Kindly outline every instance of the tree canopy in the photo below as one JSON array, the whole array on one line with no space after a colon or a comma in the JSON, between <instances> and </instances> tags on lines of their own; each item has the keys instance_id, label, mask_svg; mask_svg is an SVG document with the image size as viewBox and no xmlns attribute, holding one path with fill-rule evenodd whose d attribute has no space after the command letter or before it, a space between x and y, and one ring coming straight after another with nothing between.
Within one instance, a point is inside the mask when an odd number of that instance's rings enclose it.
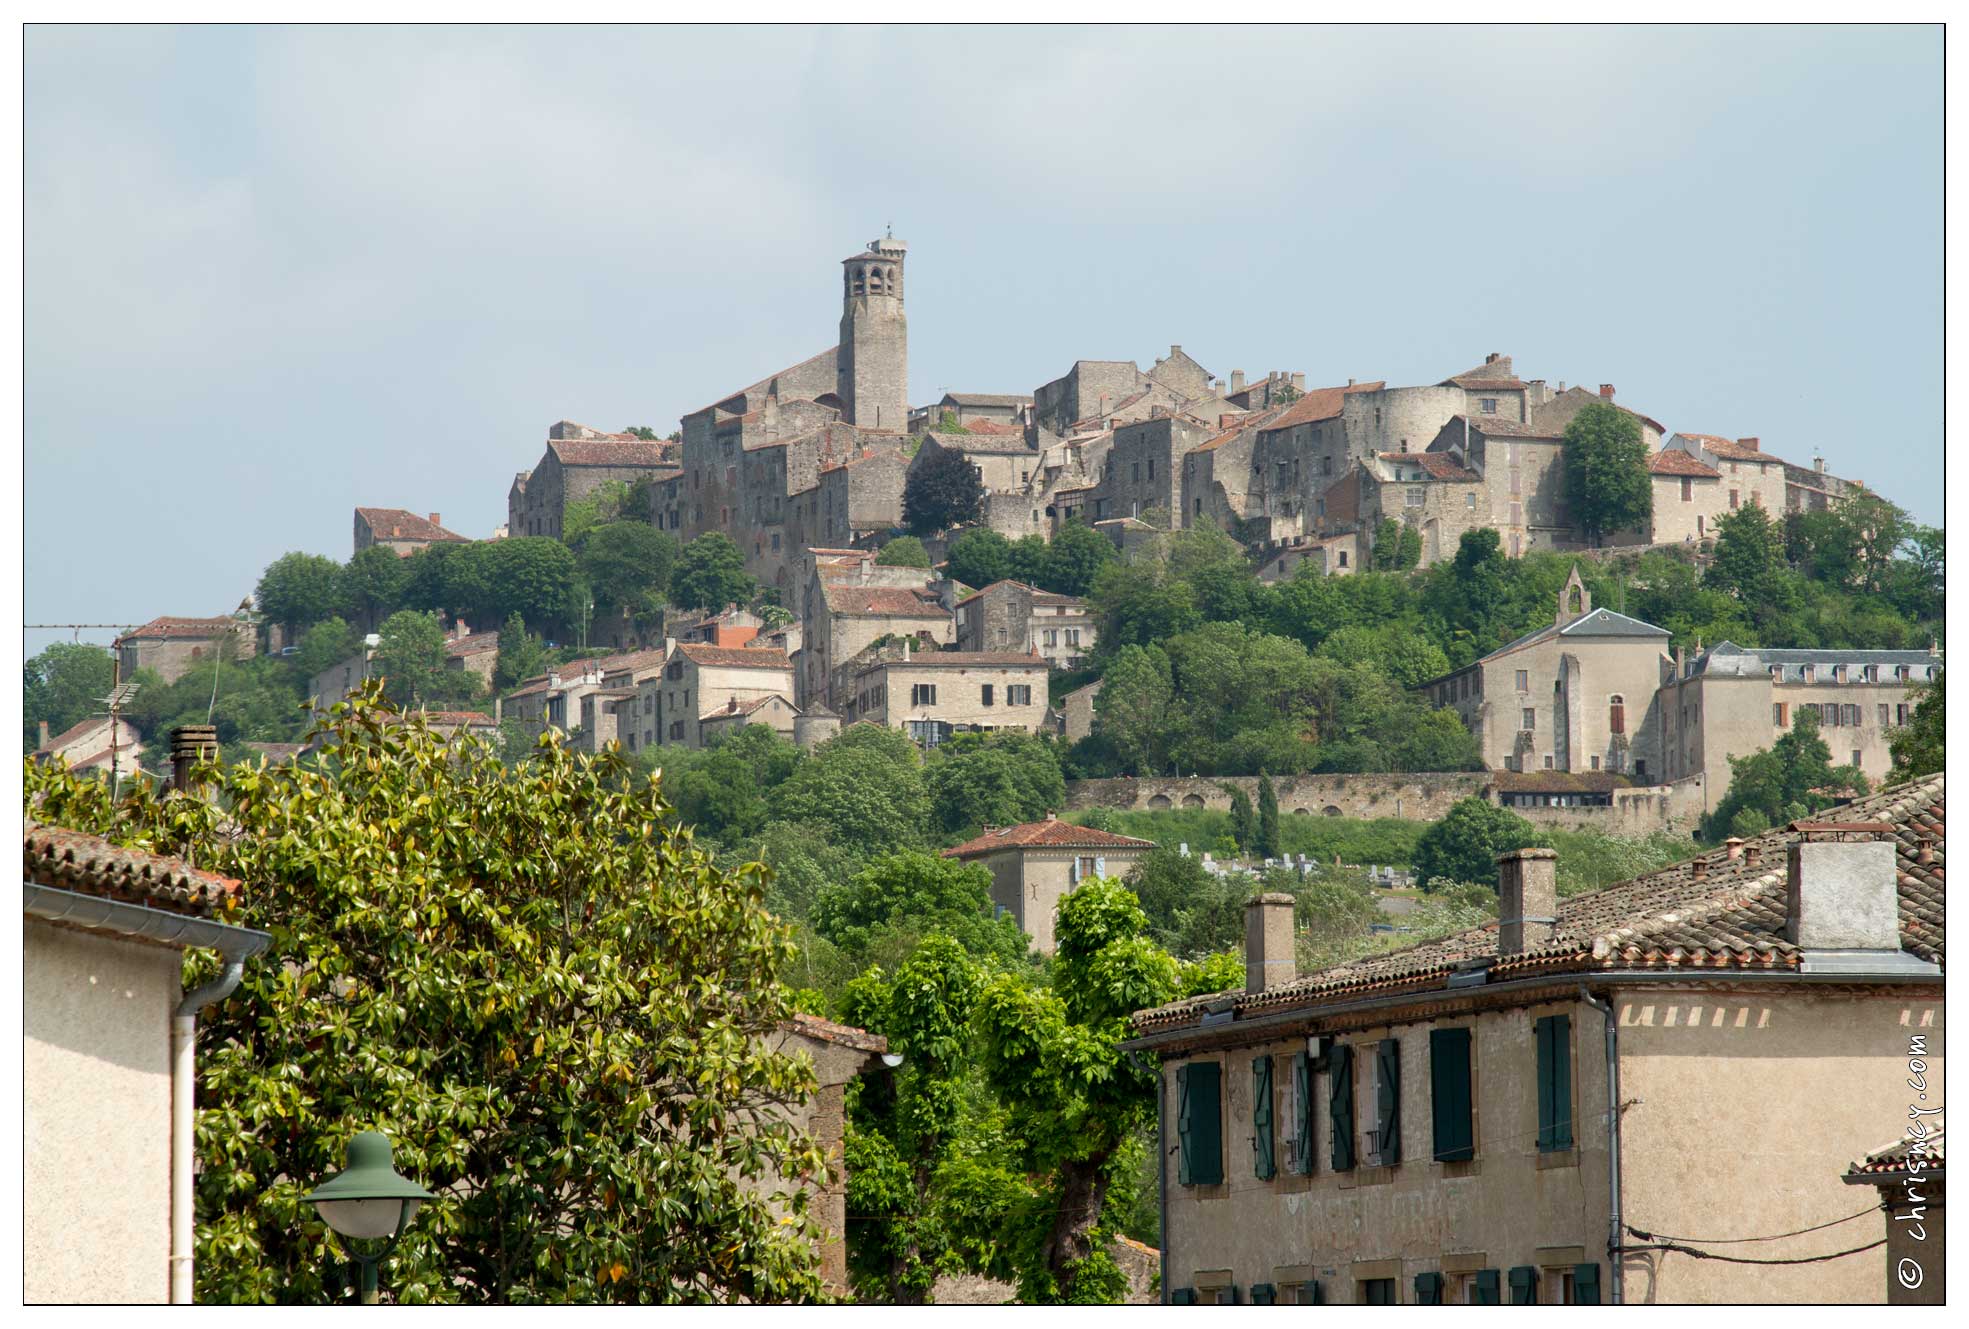
<instances>
[{"instance_id":1,"label":"tree canopy","mask_svg":"<svg viewBox=\"0 0 1969 1329\"><path fill-rule=\"evenodd\" d=\"M675 537L644 522L620 520L594 527L588 534L577 559L580 572L593 593L596 603L631 615L660 609L672 571L678 560L679 548Z\"/></svg>"},{"instance_id":2,"label":"tree canopy","mask_svg":"<svg viewBox=\"0 0 1969 1329\"><path fill-rule=\"evenodd\" d=\"M743 554L729 536L715 531L698 536L683 546L670 575L669 599L680 608L717 612L732 604L746 604L758 593L758 583L745 569Z\"/></svg>"},{"instance_id":3,"label":"tree canopy","mask_svg":"<svg viewBox=\"0 0 1969 1329\"><path fill-rule=\"evenodd\" d=\"M1496 888L1498 881L1497 856L1510 850L1548 845L1550 840L1526 819L1477 795L1458 800L1444 817L1430 826L1419 839L1411 866L1426 889L1437 889L1437 883L1480 883Z\"/></svg>"},{"instance_id":4,"label":"tree canopy","mask_svg":"<svg viewBox=\"0 0 1969 1329\"><path fill-rule=\"evenodd\" d=\"M98 645L56 641L25 664L24 718L25 750L31 751L38 743L38 722L47 722L51 738L104 709L102 699L109 694L114 683L115 661L111 652Z\"/></svg>"},{"instance_id":5,"label":"tree canopy","mask_svg":"<svg viewBox=\"0 0 1969 1329\"><path fill-rule=\"evenodd\" d=\"M903 523L911 533L921 536L937 534L952 527L976 521L982 510L984 487L976 467L958 451L939 448L910 468L905 484L902 499Z\"/></svg>"},{"instance_id":6,"label":"tree canopy","mask_svg":"<svg viewBox=\"0 0 1969 1329\"><path fill-rule=\"evenodd\" d=\"M325 556L292 551L277 559L265 569L256 587L255 598L259 612L267 622L301 630L336 614L344 605L343 567Z\"/></svg>"},{"instance_id":7,"label":"tree canopy","mask_svg":"<svg viewBox=\"0 0 1969 1329\"><path fill-rule=\"evenodd\" d=\"M876 563L881 566L892 566L928 569L932 566L929 555L921 540L913 536L896 536L883 545L876 558Z\"/></svg>"},{"instance_id":8,"label":"tree canopy","mask_svg":"<svg viewBox=\"0 0 1969 1329\"><path fill-rule=\"evenodd\" d=\"M1833 766L1829 747L1820 735L1819 718L1812 706L1796 706L1792 728L1767 749L1741 757L1730 757L1731 781L1723 797L1702 820L1700 834L1711 843L1731 835L1747 837L1831 806L1839 795L1867 793L1869 783L1855 766Z\"/></svg>"},{"instance_id":9,"label":"tree canopy","mask_svg":"<svg viewBox=\"0 0 1969 1329\"><path fill-rule=\"evenodd\" d=\"M1594 401L1581 408L1566 425L1561 446L1566 496L1573 520L1595 545L1604 534L1616 531L1646 529L1652 514L1652 483L1647 468L1648 454L1638 418L1609 402Z\"/></svg>"}]
</instances>

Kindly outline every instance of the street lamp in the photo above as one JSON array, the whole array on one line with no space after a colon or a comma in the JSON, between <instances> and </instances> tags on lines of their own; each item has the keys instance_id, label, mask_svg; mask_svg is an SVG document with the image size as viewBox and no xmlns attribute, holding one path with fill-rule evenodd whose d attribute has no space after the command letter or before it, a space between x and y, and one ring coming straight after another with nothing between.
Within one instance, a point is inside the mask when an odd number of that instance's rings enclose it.
<instances>
[{"instance_id":1,"label":"street lamp","mask_svg":"<svg viewBox=\"0 0 1969 1329\"><path fill-rule=\"evenodd\" d=\"M357 1134L347 1146L345 1170L304 1197L327 1225L345 1239L344 1244L360 1268L360 1300L367 1305L379 1302L377 1264L391 1253L406 1226L424 1202L435 1198L430 1192L393 1171L389 1138L380 1132L368 1131ZM354 1244L357 1240L384 1241L382 1249L365 1253Z\"/></svg>"}]
</instances>

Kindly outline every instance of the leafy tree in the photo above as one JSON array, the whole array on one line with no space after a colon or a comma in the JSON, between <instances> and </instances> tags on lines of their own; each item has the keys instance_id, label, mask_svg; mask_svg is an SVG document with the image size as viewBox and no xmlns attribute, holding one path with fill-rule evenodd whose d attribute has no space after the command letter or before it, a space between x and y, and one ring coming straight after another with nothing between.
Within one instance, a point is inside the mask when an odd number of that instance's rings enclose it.
<instances>
[{"instance_id":1,"label":"leafy tree","mask_svg":"<svg viewBox=\"0 0 1969 1329\"><path fill-rule=\"evenodd\" d=\"M787 781L772 790L767 800L770 815L776 820L809 822L826 828L832 841L856 853L869 854L919 844L930 817L917 749L901 731L857 724L817 747Z\"/></svg>"},{"instance_id":2,"label":"leafy tree","mask_svg":"<svg viewBox=\"0 0 1969 1329\"><path fill-rule=\"evenodd\" d=\"M968 435L973 432L961 422L954 412L946 410L941 412L936 432L964 435Z\"/></svg>"},{"instance_id":3,"label":"leafy tree","mask_svg":"<svg viewBox=\"0 0 1969 1329\"><path fill-rule=\"evenodd\" d=\"M384 681L384 692L394 704L405 707L432 700L433 691L446 671L445 637L443 627L434 614L405 609L393 615L383 624L379 634L381 640L375 651L373 672Z\"/></svg>"},{"instance_id":4,"label":"leafy tree","mask_svg":"<svg viewBox=\"0 0 1969 1329\"><path fill-rule=\"evenodd\" d=\"M1020 731L1001 731L990 735L955 735L925 767L925 780L934 819L939 829L952 834L972 834L988 826L1006 826L1035 821L1060 808L1066 799L1061 766L1050 742Z\"/></svg>"},{"instance_id":5,"label":"leafy tree","mask_svg":"<svg viewBox=\"0 0 1969 1329\"><path fill-rule=\"evenodd\" d=\"M1458 801L1442 819L1428 828L1418 842L1411 865L1426 891L1438 880L1485 883L1496 889L1498 881L1497 856L1513 849L1548 845L1549 839L1526 819L1475 794Z\"/></svg>"},{"instance_id":6,"label":"leafy tree","mask_svg":"<svg viewBox=\"0 0 1969 1329\"><path fill-rule=\"evenodd\" d=\"M959 452L938 448L930 457L921 460L911 467L905 483L903 495L903 522L910 532L919 535L930 535L978 520L983 506L984 488L977 468Z\"/></svg>"},{"instance_id":7,"label":"leafy tree","mask_svg":"<svg viewBox=\"0 0 1969 1329\"><path fill-rule=\"evenodd\" d=\"M1581 409L1566 426L1561 447L1567 499L1575 521L1592 545L1611 531L1644 529L1652 515L1652 484L1647 469L1647 449L1637 417L1609 403L1593 401Z\"/></svg>"},{"instance_id":8,"label":"leafy tree","mask_svg":"<svg viewBox=\"0 0 1969 1329\"><path fill-rule=\"evenodd\" d=\"M1024 958L1029 944L1011 916L995 917L990 894L992 878L987 868L917 850L900 850L875 858L850 880L822 887L815 897L811 917L815 932L851 955L866 954L882 929L928 934L933 932L952 937L970 954L1015 963Z\"/></svg>"},{"instance_id":9,"label":"leafy tree","mask_svg":"<svg viewBox=\"0 0 1969 1329\"><path fill-rule=\"evenodd\" d=\"M580 552L596 529L622 520L634 501L630 485L623 480L605 481L582 498L565 503L563 510L561 541L570 548Z\"/></svg>"},{"instance_id":10,"label":"leafy tree","mask_svg":"<svg viewBox=\"0 0 1969 1329\"><path fill-rule=\"evenodd\" d=\"M546 652L541 640L527 631L525 620L517 611L507 615L500 630L498 652L493 681L495 688L503 692L518 686L522 682L540 674L546 669Z\"/></svg>"},{"instance_id":11,"label":"leafy tree","mask_svg":"<svg viewBox=\"0 0 1969 1329\"><path fill-rule=\"evenodd\" d=\"M1114 659L1104 677L1102 688L1095 698L1094 735L1111 744L1127 771L1139 775L1158 775L1167 772L1169 729L1174 717L1176 700L1172 670L1167 656L1158 646L1126 646Z\"/></svg>"},{"instance_id":12,"label":"leafy tree","mask_svg":"<svg viewBox=\"0 0 1969 1329\"><path fill-rule=\"evenodd\" d=\"M716 531L705 533L684 545L670 577L669 599L678 607L716 612L731 604L745 604L757 593L757 581L746 572L742 552L728 536Z\"/></svg>"},{"instance_id":13,"label":"leafy tree","mask_svg":"<svg viewBox=\"0 0 1969 1329\"><path fill-rule=\"evenodd\" d=\"M1239 786L1225 784L1224 789L1230 794L1230 818L1231 834L1241 853L1250 853L1256 848L1258 841L1258 830L1257 821L1251 801Z\"/></svg>"},{"instance_id":14,"label":"leafy tree","mask_svg":"<svg viewBox=\"0 0 1969 1329\"><path fill-rule=\"evenodd\" d=\"M632 426L625 428L624 432L644 441L657 441L659 437L653 428L645 426Z\"/></svg>"},{"instance_id":15,"label":"leafy tree","mask_svg":"<svg viewBox=\"0 0 1969 1329\"><path fill-rule=\"evenodd\" d=\"M747 724L700 752L668 747L646 749L642 755L647 764L664 766L666 791L685 822L725 841L758 835L769 827L767 793L785 782L803 762L803 752L768 726Z\"/></svg>"},{"instance_id":16,"label":"leafy tree","mask_svg":"<svg viewBox=\"0 0 1969 1329\"><path fill-rule=\"evenodd\" d=\"M1317 655L1349 665L1367 664L1383 672L1400 687L1410 689L1449 673L1451 668L1446 653L1423 635L1391 626L1377 628L1349 627L1338 629L1319 645Z\"/></svg>"},{"instance_id":17,"label":"leafy tree","mask_svg":"<svg viewBox=\"0 0 1969 1329\"><path fill-rule=\"evenodd\" d=\"M617 608L630 615L660 609L670 576L680 554L677 540L669 532L661 531L644 522L620 520L593 528L581 548L577 563L598 604Z\"/></svg>"},{"instance_id":18,"label":"leafy tree","mask_svg":"<svg viewBox=\"0 0 1969 1329\"><path fill-rule=\"evenodd\" d=\"M410 573L407 559L384 545L372 545L355 554L341 571L342 608L349 618L369 629L403 606Z\"/></svg>"},{"instance_id":19,"label":"leafy tree","mask_svg":"<svg viewBox=\"0 0 1969 1329\"><path fill-rule=\"evenodd\" d=\"M1832 805L1838 795L1867 793L1868 783L1856 766L1833 767L1829 748L1821 736L1817 711L1801 706L1796 709L1792 728L1769 748L1743 757L1730 757L1732 777L1727 792L1701 822L1700 835L1711 842L1739 832L1738 825L1752 825L1761 817L1765 828L1799 819Z\"/></svg>"},{"instance_id":20,"label":"leafy tree","mask_svg":"<svg viewBox=\"0 0 1969 1329\"><path fill-rule=\"evenodd\" d=\"M1370 567L1382 571L1401 571L1414 568L1420 561L1422 545L1419 531L1391 517L1384 517L1377 524L1374 532Z\"/></svg>"},{"instance_id":21,"label":"leafy tree","mask_svg":"<svg viewBox=\"0 0 1969 1329\"><path fill-rule=\"evenodd\" d=\"M920 539L905 535L890 540L883 545L876 558L877 565L929 569L932 565L928 553Z\"/></svg>"},{"instance_id":22,"label":"leafy tree","mask_svg":"<svg viewBox=\"0 0 1969 1329\"><path fill-rule=\"evenodd\" d=\"M362 647L362 637L340 617L332 617L310 628L301 641L294 662L301 678L310 682L317 676L351 658Z\"/></svg>"},{"instance_id":23,"label":"leafy tree","mask_svg":"<svg viewBox=\"0 0 1969 1329\"><path fill-rule=\"evenodd\" d=\"M481 546L482 542L465 543L439 542L421 548L402 560L405 575L401 593L400 607L454 613L460 606L452 601L446 570L453 556ZM467 561L483 555L467 555Z\"/></svg>"},{"instance_id":24,"label":"leafy tree","mask_svg":"<svg viewBox=\"0 0 1969 1329\"><path fill-rule=\"evenodd\" d=\"M1262 858L1276 858L1280 855L1279 820L1279 810L1275 789L1268 775L1261 771L1258 784L1256 853Z\"/></svg>"},{"instance_id":25,"label":"leafy tree","mask_svg":"<svg viewBox=\"0 0 1969 1329\"><path fill-rule=\"evenodd\" d=\"M551 630L572 628L580 622L584 591L574 553L559 541L546 537L520 537L460 545L442 562L442 606L482 623L500 622L518 612L526 622Z\"/></svg>"},{"instance_id":26,"label":"leafy tree","mask_svg":"<svg viewBox=\"0 0 1969 1329\"><path fill-rule=\"evenodd\" d=\"M1757 606L1771 602L1784 572L1783 546L1779 527L1759 504L1752 503L1720 516L1715 523L1716 539L1714 557L1706 578L1709 585L1732 594L1746 606Z\"/></svg>"},{"instance_id":27,"label":"leafy tree","mask_svg":"<svg viewBox=\"0 0 1969 1329\"><path fill-rule=\"evenodd\" d=\"M441 741L413 717L400 721L379 709L374 687L319 730L321 763L215 771L215 804L142 792L113 807L98 782L30 770L28 794L37 818L183 858L247 883L226 919L270 932L271 947L198 1025L197 1298L214 1303L318 1303L333 1298L323 1275L335 1267L325 1227L301 1196L341 1168L347 1139L361 1128L387 1131L400 1169L440 1194L394 1249L386 1285L400 1302L769 1302L817 1299L816 1238L799 1178L827 1167L818 1145L787 1113L817 1090L809 1064L775 1048L774 1031L792 1008L780 974L791 957L786 929L762 908L758 871L722 872L674 824L654 782L631 783L618 757L583 758L549 737L526 764L507 768L478 740ZM188 982L212 976L213 958L190 959Z\"/></svg>"},{"instance_id":28,"label":"leafy tree","mask_svg":"<svg viewBox=\"0 0 1969 1329\"><path fill-rule=\"evenodd\" d=\"M98 645L56 642L45 648L25 665L24 720L25 750L31 751L38 744L38 721L46 721L52 738L104 708L101 700L109 694L116 680L114 655Z\"/></svg>"},{"instance_id":29,"label":"leafy tree","mask_svg":"<svg viewBox=\"0 0 1969 1329\"><path fill-rule=\"evenodd\" d=\"M1013 576L1013 545L1004 536L987 527L977 527L963 533L949 548L945 568L946 575L952 579L975 588L980 588Z\"/></svg>"},{"instance_id":30,"label":"leafy tree","mask_svg":"<svg viewBox=\"0 0 1969 1329\"><path fill-rule=\"evenodd\" d=\"M318 555L293 551L278 558L265 569L257 585L255 597L259 611L266 621L299 631L336 614L343 604L343 568L331 559Z\"/></svg>"},{"instance_id":31,"label":"leafy tree","mask_svg":"<svg viewBox=\"0 0 1969 1329\"><path fill-rule=\"evenodd\" d=\"M1166 564L1152 561L1131 563L1117 561L1104 565L1096 574L1090 601L1101 617L1102 631L1096 653L1102 657L1131 645L1150 646L1202 625L1205 620L1197 605L1196 591L1189 581L1170 573Z\"/></svg>"},{"instance_id":32,"label":"leafy tree","mask_svg":"<svg viewBox=\"0 0 1969 1329\"><path fill-rule=\"evenodd\" d=\"M813 904L823 887L852 878L862 866L852 853L833 844L824 828L806 823L767 823L760 834L743 847L738 862L763 862L771 871L766 894L766 906L782 917L802 921L809 919Z\"/></svg>"},{"instance_id":33,"label":"leafy tree","mask_svg":"<svg viewBox=\"0 0 1969 1329\"><path fill-rule=\"evenodd\" d=\"M1907 725L1895 731L1889 742L1894 764L1889 779L1898 782L1944 771L1945 723L1944 671L1938 671L1930 684L1919 691Z\"/></svg>"},{"instance_id":34,"label":"leafy tree","mask_svg":"<svg viewBox=\"0 0 1969 1329\"><path fill-rule=\"evenodd\" d=\"M1063 525L1050 543L1046 569L1039 581L1044 590L1084 598L1090 593L1100 569L1118 559L1113 542L1077 518Z\"/></svg>"}]
</instances>

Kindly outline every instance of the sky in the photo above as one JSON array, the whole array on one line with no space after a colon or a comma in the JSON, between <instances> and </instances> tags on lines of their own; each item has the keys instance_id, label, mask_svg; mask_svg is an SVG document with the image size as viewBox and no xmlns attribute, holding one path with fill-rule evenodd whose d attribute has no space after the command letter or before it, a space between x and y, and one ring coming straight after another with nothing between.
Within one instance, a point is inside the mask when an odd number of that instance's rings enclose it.
<instances>
[{"instance_id":1,"label":"sky","mask_svg":"<svg viewBox=\"0 0 1969 1329\"><path fill-rule=\"evenodd\" d=\"M1309 383L1431 383L1504 352L1522 377L1617 387L1618 400L1680 431L1760 437L1767 452L1862 481L1930 524L1942 522L1942 52L1940 27L703 27L32 27L25 36L25 622L122 623L229 612L284 551L350 556L354 506L410 508L475 539L502 523L512 476L536 464L552 421L672 430L682 413L835 344L841 260L889 226L908 243L911 401L951 391L1028 392L1083 358L1152 361L1177 343L1216 375L1303 370ZM28 652L70 633L28 631Z\"/></svg>"}]
</instances>

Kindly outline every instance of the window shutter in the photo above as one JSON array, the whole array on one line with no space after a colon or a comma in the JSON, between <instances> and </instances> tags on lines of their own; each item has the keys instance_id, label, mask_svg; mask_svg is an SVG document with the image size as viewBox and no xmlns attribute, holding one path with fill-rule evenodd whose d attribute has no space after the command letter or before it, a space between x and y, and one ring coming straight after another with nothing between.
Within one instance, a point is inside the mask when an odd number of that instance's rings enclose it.
<instances>
[{"instance_id":1,"label":"window shutter","mask_svg":"<svg viewBox=\"0 0 1969 1329\"><path fill-rule=\"evenodd\" d=\"M1178 1305L1193 1306L1199 1304L1198 1293L1192 1288L1178 1288L1171 1293L1171 1304Z\"/></svg>"},{"instance_id":2,"label":"window shutter","mask_svg":"<svg viewBox=\"0 0 1969 1329\"><path fill-rule=\"evenodd\" d=\"M1574 1267L1574 1282L1575 1304L1596 1305L1601 1303L1600 1289L1599 1267L1596 1263L1582 1263Z\"/></svg>"},{"instance_id":3,"label":"window shutter","mask_svg":"<svg viewBox=\"0 0 1969 1329\"><path fill-rule=\"evenodd\" d=\"M1475 1281L1475 1289L1476 1305L1500 1305L1500 1271L1494 1268L1477 1270Z\"/></svg>"},{"instance_id":4,"label":"window shutter","mask_svg":"<svg viewBox=\"0 0 1969 1329\"><path fill-rule=\"evenodd\" d=\"M1443 1305L1443 1275L1438 1272L1425 1272L1415 1275L1414 1282L1417 1305Z\"/></svg>"},{"instance_id":5,"label":"window shutter","mask_svg":"<svg viewBox=\"0 0 1969 1329\"><path fill-rule=\"evenodd\" d=\"M1377 1163L1382 1166L1392 1166L1400 1163L1400 1101L1401 1097L1399 1043L1396 1039L1384 1039L1377 1046Z\"/></svg>"},{"instance_id":6,"label":"window shutter","mask_svg":"<svg viewBox=\"0 0 1969 1329\"><path fill-rule=\"evenodd\" d=\"M1538 1147L1541 1152L1562 1152L1573 1147L1570 1070L1570 1016L1554 1015L1537 1020L1539 1122Z\"/></svg>"},{"instance_id":7,"label":"window shutter","mask_svg":"<svg viewBox=\"0 0 1969 1329\"><path fill-rule=\"evenodd\" d=\"M1331 1140L1331 1164L1334 1171L1349 1171L1355 1167L1354 1139L1354 1102L1351 1046L1341 1045L1334 1048L1329 1072Z\"/></svg>"},{"instance_id":8,"label":"window shutter","mask_svg":"<svg viewBox=\"0 0 1969 1329\"><path fill-rule=\"evenodd\" d=\"M1537 1268L1530 1266L1516 1266L1509 1271L1510 1305L1527 1305L1536 1303L1536 1294Z\"/></svg>"},{"instance_id":9,"label":"window shutter","mask_svg":"<svg viewBox=\"0 0 1969 1329\"><path fill-rule=\"evenodd\" d=\"M1471 1096L1470 1029L1463 1027L1432 1029L1430 1036L1434 1159L1438 1161L1464 1161L1474 1157L1474 1139Z\"/></svg>"},{"instance_id":10,"label":"window shutter","mask_svg":"<svg viewBox=\"0 0 1969 1329\"><path fill-rule=\"evenodd\" d=\"M1271 1180L1276 1173L1272 1072L1273 1057L1261 1056L1252 1060L1252 1088L1253 1096L1252 1119L1255 1176L1261 1180Z\"/></svg>"},{"instance_id":11,"label":"window shutter","mask_svg":"<svg viewBox=\"0 0 1969 1329\"><path fill-rule=\"evenodd\" d=\"M1095 876L1106 877L1104 856L1096 855L1094 862L1094 866Z\"/></svg>"},{"instance_id":12,"label":"window shutter","mask_svg":"<svg viewBox=\"0 0 1969 1329\"><path fill-rule=\"evenodd\" d=\"M1273 1305L1277 1302L1275 1285L1268 1283L1261 1283L1250 1286L1250 1305Z\"/></svg>"},{"instance_id":13,"label":"window shutter","mask_svg":"<svg viewBox=\"0 0 1969 1329\"><path fill-rule=\"evenodd\" d=\"M1189 1142L1188 1184L1201 1185L1219 1184L1224 1180L1223 1167L1221 1092L1221 1066L1215 1062L1194 1062L1188 1064Z\"/></svg>"},{"instance_id":14,"label":"window shutter","mask_svg":"<svg viewBox=\"0 0 1969 1329\"><path fill-rule=\"evenodd\" d=\"M1189 1083L1189 1065L1179 1065L1176 1070L1176 1079L1178 1091L1177 1128L1179 1143L1179 1185L1194 1185L1192 1176L1193 1135L1191 1097Z\"/></svg>"},{"instance_id":15,"label":"window shutter","mask_svg":"<svg viewBox=\"0 0 1969 1329\"><path fill-rule=\"evenodd\" d=\"M1293 1066L1295 1110L1293 1124L1295 1133L1294 1156L1294 1170L1301 1174L1310 1174L1315 1170L1314 1149L1312 1087L1311 1059L1306 1052L1295 1054Z\"/></svg>"}]
</instances>

